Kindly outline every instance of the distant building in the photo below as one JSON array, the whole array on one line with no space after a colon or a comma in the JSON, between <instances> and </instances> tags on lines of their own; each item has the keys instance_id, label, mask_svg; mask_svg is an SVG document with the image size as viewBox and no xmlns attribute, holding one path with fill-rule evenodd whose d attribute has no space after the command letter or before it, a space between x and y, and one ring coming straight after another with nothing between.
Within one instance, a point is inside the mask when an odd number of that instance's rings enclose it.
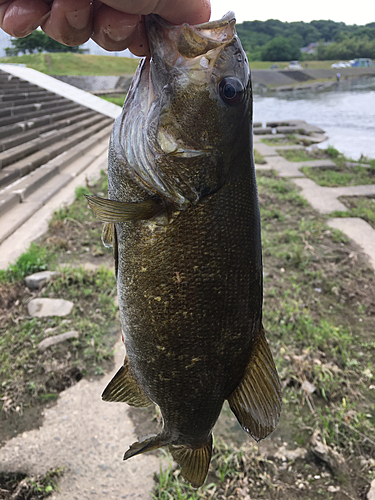
<instances>
[{"instance_id":1,"label":"distant building","mask_svg":"<svg viewBox=\"0 0 375 500\"><path fill-rule=\"evenodd\" d=\"M307 46L302 48L301 51L302 52L308 54L313 54L315 51L317 47L317 43L316 42L312 42L314 43L311 43Z\"/></svg>"}]
</instances>

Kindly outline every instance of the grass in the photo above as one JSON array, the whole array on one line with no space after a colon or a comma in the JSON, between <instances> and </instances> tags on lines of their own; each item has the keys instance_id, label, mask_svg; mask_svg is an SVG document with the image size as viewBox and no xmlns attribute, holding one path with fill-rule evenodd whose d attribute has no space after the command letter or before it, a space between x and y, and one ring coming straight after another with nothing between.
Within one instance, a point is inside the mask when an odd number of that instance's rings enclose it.
<instances>
[{"instance_id":1,"label":"grass","mask_svg":"<svg viewBox=\"0 0 375 500\"><path fill-rule=\"evenodd\" d=\"M288 161L295 162L311 161L312 157L307 154L305 150L301 149L287 149L285 150L278 150L279 155L287 159Z\"/></svg>"},{"instance_id":2,"label":"grass","mask_svg":"<svg viewBox=\"0 0 375 500\"><path fill-rule=\"evenodd\" d=\"M336 170L321 169L306 167L302 167L301 170L306 176L314 180L318 184L322 186L331 187L366 185L375 184L375 168L366 168L361 166L355 167L349 167L341 166Z\"/></svg>"},{"instance_id":3,"label":"grass","mask_svg":"<svg viewBox=\"0 0 375 500\"><path fill-rule=\"evenodd\" d=\"M336 212L331 215L337 217L359 217L363 219L371 225L375 230L375 199L367 197L343 197L339 199L348 207L348 211L344 212Z\"/></svg>"},{"instance_id":4,"label":"grass","mask_svg":"<svg viewBox=\"0 0 375 500\"><path fill-rule=\"evenodd\" d=\"M0 407L0 419L5 433L13 432L14 415L55 399L60 391L86 376L100 375L112 364L112 348L118 337L118 311L114 301L117 295L114 271L108 263L112 261L111 253L102 246L100 241L102 224L94 218L83 195L89 192L104 196L107 186L106 174L102 171L102 176L94 186L77 188L75 202L69 207L62 206L54 215L50 223L49 232L41 242L33 244L17 261L1 274L0 289ZM64 318L54 317L40 318L30 317L27 310L27 304L32 297L61 298L72 301L74 306L70 315ZM56 278L32 294L23 284L23 278L27 275L46 268L60 272ZM38 350L38 344L47 337L63 333L69 330L79 331L79 338L54 346L43 352ZM91 268L87 269L79 265L90 262ZM0 441L5 438L0 431ZM54 363L55 369L50 368Z\"/></svg>"},{"instance_id":5,"label":"grass","mask_svg":"<svg viewBox=\"0 0 375 500\"><path fill-rule=\"evenodd\" d=\"M294 134L289 134L284 138L280 137L276 137L271 139L261 139L261 142L267 145L275 147L276 146L292 145L296 145L300 144L301 141L299 139L298 140Z\"/></svg>"},{"instance_id":6,"label":"grass","mask_svg":"<svg viewBox=\"0 0 375 500\"><path fill-rule=\"evenodd\" d=\"M119 94L117 95L106 95L100 96L104 99L108 101L118 105L122 107L124 103L125 97L126 99L126 94Z\"/></svg>"},{"instance_id":7,"label":"grass","mask_svg":"<svg viewBox=\"0 0 375 500\"><path fill-rule=\"evenodd\" d=\"M108 56L100 56L83 54L65 53L51 53L49 54L42 53L36 54L19 55L15 57L1 58L0 63L24 64L28 67L49 75L94 75L98 76L103 75L115 75L133 74L138 64L139 59L122 57Z\"/></svg>"},{"instance_id":8,"label":"grass","mask_svg":"<svg viewBox=\"0 0 375 500\"><path fill-rule=\"evenodd\" d=\"M54 492L58 490L57 479L64 473L64 469L60 468L48 470L45 475L27 476L26 474L20 473L13 474L0 472L0 485L1 491L5 496L1 498L34 499L43 499L49 496Z\"/></svg>"},{"instance_id":9,"label":"grass","mask_svg":"<svg viewBox=\"0 0 375 500\"><path fill-rule=\"evenodd\" d=\"M358 161L358 166L350 166L349 164L354 162L351 158L347 158L331 145L325 150L320 153L329 157L336 165L336 169L325 169L306 167L302 167L301 170L307 176L315 181L319 185L327 187L354 186L357 185L371 185L375 183L375 160L362 157Z\"/></svg>"},{"instance_id":10,"label":"grass","mask_svg":"<svg viewBox=\"0 0 375 500\"><path fill-rule=\"evenodd\" d=\"M15 263L10 265L7 270L0 270L0 283L5 283L8 281L17 281L21 280L26 276L39 271L43 271L48 268L48 264L52 257L50 254L47 258L46 248L32 243L27 251L20 256Z\"/></svg>"}]
</instances>

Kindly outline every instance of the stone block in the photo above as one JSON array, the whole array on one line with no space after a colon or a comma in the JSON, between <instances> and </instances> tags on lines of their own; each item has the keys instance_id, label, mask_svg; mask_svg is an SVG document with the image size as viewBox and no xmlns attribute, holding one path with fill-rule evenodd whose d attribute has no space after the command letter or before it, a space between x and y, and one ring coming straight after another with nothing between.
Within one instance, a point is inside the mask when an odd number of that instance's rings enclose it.
<instances>
[{"instance_id":1,"label":"stone block","mask_svg":"<svg viewBox=\"0 0 375 500\"><path fill-rule=\"evenodd\" d=\"M42 298L37 298L32 300L28 304L28 312L30 316L35 317L49 317L56 316L61 317L66 316L70 314L74 305L71 301L68 301L64 299Z\"/></svg>"},{"instance_id":2,"label":"stone block","mask_svg":"<svg viewBox=\"0 0 375 500\"><path fill-rule=\"evenodd\" d=\"M58 275L59 274L58 272L46 271L41 271L25 277L25 283L28 288L33 289L37 289L41 288L44 284L52 280L52 278Z\"/></svg>"}]
</instances>

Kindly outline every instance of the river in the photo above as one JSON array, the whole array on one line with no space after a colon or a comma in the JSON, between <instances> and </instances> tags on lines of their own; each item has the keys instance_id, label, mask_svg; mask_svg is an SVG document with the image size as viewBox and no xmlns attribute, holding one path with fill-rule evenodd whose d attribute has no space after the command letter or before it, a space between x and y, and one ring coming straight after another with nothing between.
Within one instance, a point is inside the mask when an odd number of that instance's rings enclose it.
<instances>
[{"instance_id":1,"label":"river","mask_svg":"<svg viewBox=\"0 0 375 500\"><path fill-rule=\"evenodd\" d=\"M320 144L319 147L333 146L345 155L357 160L362 154L370 158L375 158L375 78L367 79L341 81L337 87L319 91L287 91L265 96L254 95L254 121L262 122L264 126L267 121L295 119L302 119L323 129L328 137L328 140Z\"/></svg>"}]
</instances>

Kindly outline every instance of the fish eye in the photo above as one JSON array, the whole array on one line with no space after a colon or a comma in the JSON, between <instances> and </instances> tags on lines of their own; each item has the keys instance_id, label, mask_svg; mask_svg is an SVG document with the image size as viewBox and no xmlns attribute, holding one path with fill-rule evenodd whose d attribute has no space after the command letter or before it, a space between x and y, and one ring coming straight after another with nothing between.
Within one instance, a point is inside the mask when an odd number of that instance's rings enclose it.
<instances>
[{"instance_id":1,"label":"fish eye","mask_svg":"<svg viewBox=\"0 0 375 500\"><path fill-rule=\"evenodd\" d=\"M241 102L244 92L244 88L242 82L238 78L234 77L224 77L219 83L218 91L219 89L219 95L223 102L229 106L234 106Z\"/></svg>"}]
</instances>

